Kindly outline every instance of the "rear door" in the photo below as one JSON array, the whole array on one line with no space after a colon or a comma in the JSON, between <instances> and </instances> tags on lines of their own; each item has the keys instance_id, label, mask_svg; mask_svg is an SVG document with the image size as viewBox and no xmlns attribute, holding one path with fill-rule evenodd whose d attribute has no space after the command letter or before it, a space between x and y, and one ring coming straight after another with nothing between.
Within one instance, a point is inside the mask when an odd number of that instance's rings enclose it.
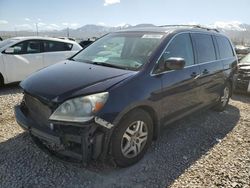
<instances>
[{"instance_id":1,"label":"rear door","mask_svg":"<svg viewBox=\"0 0 250 188\"><path fill-rule=\"evenodd\" d=\"M52 41L46 40L47 41L43 41L44 51L43 55L44 61L44 66L46 67L50 65L54 64L58 62L66 59L72 56L76 53L75 51L71 51L73 44L65 42Z\"/></svg>"},{"instance_id":2,"label":"rear door","mask_svg":"<svg viewBox=\"0 0 250 188\"><path fill-rule=\"evenodd\" d=\"M165 122L169 122L169 120L174 120L181 116L185 115L196 109L200 107L199 92L199 88L197 84L197 78L199 77L200 71L199 67L195 64L194 57L193 48L189 32L188 33L179 34L172 39L158 63L160 64L164 62L164 60L173 57L180 57L185 59L186 65L184 69L180 70L165 70L157 74L161 77L162 83L162 107L163 115Z\"/></svg>"},{"instance_id":3,"label":"rear door","mask_svg":"<svg viewBox=\"0 0 250 188\"><path fill-rule=\"evenodd\" d=\"M195 49L196 59L201 71L201 75L199 78L199 85L201 89L200 97L202 101L204 106L205 106L219 99L220 95L221 88L224 82L223 77L224 79L223 72L223 64L218 59L218 54L216 53L215 44L212 35L203 33L193 33L191 34Z\"/></svg>"},{"instance_id":4,"label":"rear door","mask_svg":"<svg viewBox=\"0 0 250 188\"><path fill-rule=\"evenodd\" d=\"M21 81L31 74L42 68L43 68L43 57L41 53L41 41L39 40L28 40L19 43L12 46L14 48L14 52L12 53L3 53L3 58L5 65L7 78L8 82L14 82Z\"/></svg>"}]
</instances>

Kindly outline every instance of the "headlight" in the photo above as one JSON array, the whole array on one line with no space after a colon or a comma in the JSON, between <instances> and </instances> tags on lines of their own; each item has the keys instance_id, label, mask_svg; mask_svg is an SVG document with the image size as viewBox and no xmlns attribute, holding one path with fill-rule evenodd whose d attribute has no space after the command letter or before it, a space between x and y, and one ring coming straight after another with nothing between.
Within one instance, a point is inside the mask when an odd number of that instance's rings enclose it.
<instances>
[{"instance_id":1,"label":"headlight","mask_svg":"<svg viewBox=\"0 0 250 188\"><path fill-rule=\"evenodd\" d=\"M66 101L57 108L54 113L50 116L50 120L62 121L75 122L83 122L88 121L93 118L94 114L98 112L104 105L107 100L108 96L108 92L102 92L104 93L100 93L72 99Z\"/></svg>"}]
</instances>

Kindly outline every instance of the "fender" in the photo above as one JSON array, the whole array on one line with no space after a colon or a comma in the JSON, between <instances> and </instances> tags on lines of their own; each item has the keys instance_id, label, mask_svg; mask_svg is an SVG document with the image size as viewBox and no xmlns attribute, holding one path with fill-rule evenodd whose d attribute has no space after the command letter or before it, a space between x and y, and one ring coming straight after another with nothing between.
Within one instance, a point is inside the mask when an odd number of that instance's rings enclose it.
<instances>
[{"instance_id":1,"label":"fender","mask_svg":"<svg viewBox=\"0 0 250 188\"><path fill-rule=\"evenodd\" d=\"M155 141L158 137L161 129L161 126L159 114L159 109L153 108L152 105L148 105L147 102L140 102L138 103L127 106L122 112L120 112L114 120L113 123L114 126L117 126L122 119L126 114L131 112L139 108L145 110L151 116L154 126L154 133L153 133Z\"/></svg>"}]
</instances>

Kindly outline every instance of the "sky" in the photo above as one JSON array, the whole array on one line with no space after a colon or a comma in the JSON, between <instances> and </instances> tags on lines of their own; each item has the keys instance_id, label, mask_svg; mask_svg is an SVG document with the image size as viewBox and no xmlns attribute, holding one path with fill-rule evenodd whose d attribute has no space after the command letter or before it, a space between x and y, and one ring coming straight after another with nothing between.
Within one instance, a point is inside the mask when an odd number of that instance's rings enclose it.
<instances>
[{"instance_id":1,"label":"sky","mask_svg":"<svg viewBox=\"0 0 250 188\"><path fill-rule=\"evenodd\" d=\"M109 26L117 26L125 24L129 24L134 25L142 23L151 23L156 25L177 24L188 24L192 23L199 24L212 24L215 22L237 22L250 24L250 14L249 10L250 4L250 0L0 0L0 30L36 30L36 23L40 30L48 30L68 28L76 28L88 24L95 24Z\"/></svg>"}]
</instances>

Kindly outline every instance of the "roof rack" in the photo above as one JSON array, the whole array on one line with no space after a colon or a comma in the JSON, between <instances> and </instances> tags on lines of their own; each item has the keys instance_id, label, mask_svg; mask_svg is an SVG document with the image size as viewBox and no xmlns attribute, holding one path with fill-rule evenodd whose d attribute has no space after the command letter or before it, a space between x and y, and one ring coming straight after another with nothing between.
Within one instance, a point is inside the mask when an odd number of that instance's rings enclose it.
<instances>
[{"instance_id":1,"label":"roof rack","mask_svg":"<svg viewBox=\"0 0 250 188\"><path fill-rule=\"evenodd\" d=\"M210 28L205 26L199 25L162 25L158 27L190 27L195 28L204 29L208 31L214 31L219 33L219 30L214 28Z\"/></svg>"}]
</instances>

